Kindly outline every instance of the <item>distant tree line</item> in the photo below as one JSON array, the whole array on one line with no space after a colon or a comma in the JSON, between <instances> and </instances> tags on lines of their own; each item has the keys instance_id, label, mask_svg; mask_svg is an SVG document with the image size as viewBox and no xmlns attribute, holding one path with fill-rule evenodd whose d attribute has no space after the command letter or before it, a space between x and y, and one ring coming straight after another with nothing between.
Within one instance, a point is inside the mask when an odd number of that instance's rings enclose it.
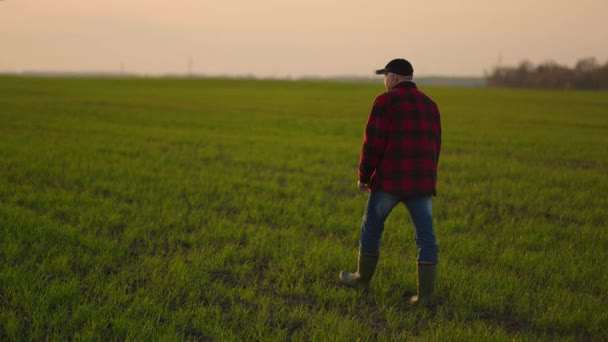
<instances>
[{"instance_id":1,"label":"distant tree line","mask_svg":"<svg viewBox=\"0 0 608 342\"><path fill-rule=\"evenodd\" d=\"M535 66L528 61L523 61L516 67L496 66L490 74L486 75L487 86L504 87L530 88L565 89L590 89L595 90L608 89L608 61L602 65L597 62L595 57L580 59L573 68L557 64L556 62L551 61Z\"/></svg>"}]
</instances>

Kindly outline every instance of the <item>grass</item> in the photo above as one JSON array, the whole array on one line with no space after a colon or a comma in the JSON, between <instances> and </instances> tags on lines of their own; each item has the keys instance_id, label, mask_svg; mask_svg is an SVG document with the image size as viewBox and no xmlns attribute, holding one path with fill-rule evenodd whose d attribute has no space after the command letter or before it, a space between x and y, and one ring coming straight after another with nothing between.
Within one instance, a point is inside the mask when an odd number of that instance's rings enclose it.
<instances>
[{"instance_id":1,"label":"grass","mask_svg":"<svg viewBox=\"0 0 608 342\"><path fill-rule=\"evenodd\" d=\"M442 111L444 145L440 163L438 196L434 202L435 223L440 247L440 262L435 307L412 309L400 298L404 291L414 289L416 248L407 211L399 206L388 219L379 267L372 284L373 291L367 295L338 286L338 271L355 268L359 231L366 195L356 191L356 172L364 125L373 99L383 90L380 85L246 80L136 79L69 79L0 77L0 339L5 340L351 340L608 340L608 272L608 213L608 97L606 93L484 89L423 88L438 102Z\"/></svg>"}]
</instances>

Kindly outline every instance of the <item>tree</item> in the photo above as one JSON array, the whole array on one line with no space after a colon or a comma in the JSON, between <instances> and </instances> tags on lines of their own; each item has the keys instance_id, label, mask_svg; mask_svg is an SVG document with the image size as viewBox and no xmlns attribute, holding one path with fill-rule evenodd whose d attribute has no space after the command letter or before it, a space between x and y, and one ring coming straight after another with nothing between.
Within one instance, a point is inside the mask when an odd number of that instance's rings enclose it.
<instances>
[{"instance_id":1,"label":"tree","mask_svg":"<svg viewBox=\"0 0 608 342\"><path fill-rule=\"evenodd\" d=\"M506 67L504 66L496 67L486 76L488 86L505 87L550 88L551 89L608 89L608 60L604 65L600 65L597 61L595 57L587 57L579 60L572 69L552 61L547 61L535 67L528 61L523 61L516 67Z\"/></svg>"}]
</instances>

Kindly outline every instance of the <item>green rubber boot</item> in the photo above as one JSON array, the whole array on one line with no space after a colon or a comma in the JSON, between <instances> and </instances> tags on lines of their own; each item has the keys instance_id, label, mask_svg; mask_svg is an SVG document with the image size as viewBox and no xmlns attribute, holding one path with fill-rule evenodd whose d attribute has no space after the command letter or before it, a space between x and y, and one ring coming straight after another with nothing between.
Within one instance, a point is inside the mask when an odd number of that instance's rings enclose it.
<instances>
[{"instance_id":1,"label":"green rubber boot","mask_svg":"<svg viewBox=\"0 0 608 342\"><path fill-rule=\"evenodd\" d=\"M359 289L368 290L370 286L370 282L373 275L375 271L378 261L379 257L376 255L369 255L364 253L360 251L358 258L358 269L356 273L352 273L345 271L341 271L339 278L341 283L347 286Z\"/></svg>"},{"instance_id":2,"label":"green rubber boot","mask_svg":"<svg viewBox=\"0 0 608 342\"><path fill-rule=\"evenodd\" d=\"M430 306L433 301L434 288L436 276L436 264L420 264L420 262L417 266L417 295L411 297L409 302L413 305L424 306Z\"/></svg>"}]
</instances>

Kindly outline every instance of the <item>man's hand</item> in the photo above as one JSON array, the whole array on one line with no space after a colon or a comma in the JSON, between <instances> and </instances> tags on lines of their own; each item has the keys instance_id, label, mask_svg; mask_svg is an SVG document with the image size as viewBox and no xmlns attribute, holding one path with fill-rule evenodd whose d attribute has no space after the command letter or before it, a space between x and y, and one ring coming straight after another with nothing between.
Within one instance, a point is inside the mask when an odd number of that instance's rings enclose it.
<instances>
[{"instance_id":1,"label":"man's hand","mask_svg":"<svg viewBox=\"0 0 608 342\"><path fill-rule=\"evenodd\" d=\"M367 183L363 183L360 181L358 181L358 187L360 191L369 191L369 184Z\"/></svg>"}]
</instances>

